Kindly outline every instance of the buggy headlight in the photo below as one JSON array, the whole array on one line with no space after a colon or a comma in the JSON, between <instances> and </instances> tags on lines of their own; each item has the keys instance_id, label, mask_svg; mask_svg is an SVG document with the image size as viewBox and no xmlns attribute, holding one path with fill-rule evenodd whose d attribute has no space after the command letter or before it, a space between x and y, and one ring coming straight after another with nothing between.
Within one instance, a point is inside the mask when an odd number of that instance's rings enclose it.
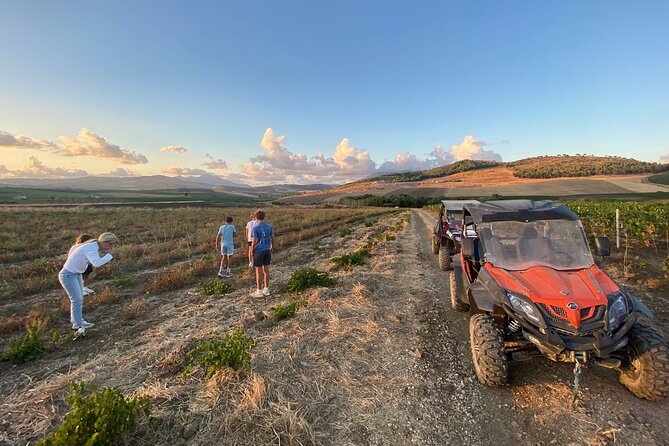
<instances>
[{"instance_id":1,"label":"buggy headlight","mask_svg":"<svg viewBox=\"0 0 669 446\"><path fill-rule=\"evenodd\" d=\"M621 294L617 294L612 297L609 301L608 312L608 319L609 331L610 331L618 327L624 318L627 314L627 305L624 296Z\"/></svg>"},{"instance_id":2,"label":"buggy headlight","mask_svg":"<svg viewBox=\"0 0 669 446\"><path fill-rule=\"evenodd\" d=\"M507 291L506 290L506 294L513 309L523 315L529 320L535 323L535 324L543 326L544 324L538 309L532 304L528 302L524 299Z\"/></svg>"}]
</instances>

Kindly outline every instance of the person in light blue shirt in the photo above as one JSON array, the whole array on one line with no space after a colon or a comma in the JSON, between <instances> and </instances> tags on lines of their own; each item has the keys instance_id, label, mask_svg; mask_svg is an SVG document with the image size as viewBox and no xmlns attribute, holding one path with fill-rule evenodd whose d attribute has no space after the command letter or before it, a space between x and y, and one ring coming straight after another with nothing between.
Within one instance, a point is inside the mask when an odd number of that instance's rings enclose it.
<instances>
[{"instance_id":1,"label":"person in light blue shirt","mask_svg":"<svg viewBox=\"0 0 669 446\"><path fill-rule=\"evenodd\" d=\"M258 210L254 215L258 223L252 230L252 242L253 262L255 268L257 291L251 295L254 297L270 296L269 283L269 267L274 246L274 232L272 226L264 222L265 214L264 210ZM260 289L264 279L264 288Z\"/></svg>"},{"instance_id":2,"label":"person in light blue shirt","mask_svg":"<svg viewBox=\"0 0 669 446\"><path fill-rule=\"evenodd\" d=\"M236 233L236 228L232 225L233 219L230 215L226 219L226 224L219 228L216 239L216 248L220 248L221 256L222 256L218 274L218 277L231 277L232 274L230 268L230 258L234 253L234 236Z\"/></svg>"}]
</instances>

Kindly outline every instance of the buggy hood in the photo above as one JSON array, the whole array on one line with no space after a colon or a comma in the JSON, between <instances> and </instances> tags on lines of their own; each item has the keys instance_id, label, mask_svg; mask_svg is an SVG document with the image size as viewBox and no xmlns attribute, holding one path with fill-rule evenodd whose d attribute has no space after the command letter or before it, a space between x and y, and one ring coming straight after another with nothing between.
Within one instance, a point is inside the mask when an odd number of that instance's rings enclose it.
<instances>
[{"instance_id":1,"label":"buggy hood","mask_svg":"<svg viewBox=\"0 0 669 446\"><path fill-rule=\"evenodd\" d=\"M580 325L582 319L586 319L592 316L598 306L607 305L608 301L607 296L619 290L617 285L595 265L583 270L562 271L543 266L535 267L520 271L507 271L487 264L486 268L493 278L504 288L510 292L526 296L535 303L543 304L544 310L551 312L553 317L565 318L577 329ZM578 307L573 309L568 308L568 303L575 303Z\"/></svg>"}]
</instances>

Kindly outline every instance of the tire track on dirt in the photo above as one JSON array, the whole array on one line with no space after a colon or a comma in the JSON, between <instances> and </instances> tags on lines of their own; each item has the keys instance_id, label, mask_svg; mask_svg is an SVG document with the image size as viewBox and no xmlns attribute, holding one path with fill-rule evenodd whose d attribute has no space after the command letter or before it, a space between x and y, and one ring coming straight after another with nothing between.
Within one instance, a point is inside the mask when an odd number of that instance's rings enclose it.
<instances>
[{"instance_id":1,"label":"tire track on dirt","mask_svg":"<svg viewBox=\"0 0 669 446\"><path fill-rule=\"evenodd\" d=\"M406 402L405 410L412 436L410 444L440 445L447 444L512 444L518 440L505 429L501 431L487 427L497 425L487 406L492 405L499 410L496 396L482 395L473 375L467 338L467 326L464 318L450 310L448 275L438 270L436 259L428 250L427 233L428 229L425 216L422 212L413 210L410 229L401 235L399 261L395 266L396 287L393 299L408 304L411 329L417 347L414 353L415 359L410 372L414 382L405 396Z\"/></svg>"}]
</instances>

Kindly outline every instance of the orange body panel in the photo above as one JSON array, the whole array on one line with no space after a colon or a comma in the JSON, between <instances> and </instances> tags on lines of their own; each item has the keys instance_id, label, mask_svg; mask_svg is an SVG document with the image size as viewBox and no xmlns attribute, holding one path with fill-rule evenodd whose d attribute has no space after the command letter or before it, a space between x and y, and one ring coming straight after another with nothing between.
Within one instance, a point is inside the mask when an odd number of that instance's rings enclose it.
<instances>
[{"instance_id":1,"label":"orange body panel","mask_svg":"<svg viewBox=\"0 0 669 446\"><path fill-rule=\"evenodd\" d=\"M576 329L581 325L581 319L586 319L594 314L595 308L600 305L607 305L608 301L606 296L619 290L618 286L604 273L595 264L587 269L571 271L561 271L546 267L535 267L520 271L507 271L486 263L485 267L494 279L505 289L529 297L533 302L545 304L556 317L565 317ZM572 310L566 305L574 302L578 307ZM582 315L580 310L589 308L588 312ZM554 311L553 307L560 309L559 313Z\"/></svg>"}]
</instances>

